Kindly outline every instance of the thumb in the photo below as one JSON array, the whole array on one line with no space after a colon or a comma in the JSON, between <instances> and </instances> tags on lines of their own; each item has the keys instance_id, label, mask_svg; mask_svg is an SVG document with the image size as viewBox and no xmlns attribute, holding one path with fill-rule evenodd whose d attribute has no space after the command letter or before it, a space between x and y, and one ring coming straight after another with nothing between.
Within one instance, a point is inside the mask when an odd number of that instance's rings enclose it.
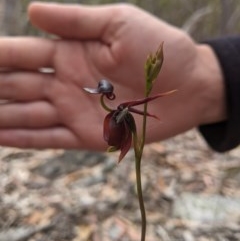
<instances>
[{"instance_id":1,"label":"thumb","mask_svg":"<svg viewBox=\"0 0 240 241\"><path fill-rule=\"evenodd\" d=\"M36 2L29 5L28 14L33 25L49 33L57 35L61 37L69 38L88 39L100 39L104 40L106 31L117 10L117 9L114 5L94 6L73 5L69 5L52 3L44 3Z\"/></svg>"}]
</instances>

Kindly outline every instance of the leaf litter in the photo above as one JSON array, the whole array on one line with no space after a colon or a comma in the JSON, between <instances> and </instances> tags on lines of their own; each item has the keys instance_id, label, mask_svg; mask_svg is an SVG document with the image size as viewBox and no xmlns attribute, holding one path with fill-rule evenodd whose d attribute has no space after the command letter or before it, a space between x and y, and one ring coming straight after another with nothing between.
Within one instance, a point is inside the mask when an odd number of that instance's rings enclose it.
<instances>
[{"instance_id":1,"label":"leaf litter","mask_svg":"<svg viewBox=\"0 0 240 241\"><path fill-rule=\"evenodd\" d=\"M126 160L118 165L117 162L118 154L113 153L109 154L85 151L45 150L25 150L1 147L0 152L0 241L103 241L136 241L140 239L140 216L136 192L134 164L132 151L126 156ZM184 134L163 142L147 145L145 149L142 169L143 189L148 221L146 241L234 241L240 240L240 208L237 204L240 199L240 147L225 154L219 154L210 150L196 131L190 131Z\"/></svg>"}]
</instances>

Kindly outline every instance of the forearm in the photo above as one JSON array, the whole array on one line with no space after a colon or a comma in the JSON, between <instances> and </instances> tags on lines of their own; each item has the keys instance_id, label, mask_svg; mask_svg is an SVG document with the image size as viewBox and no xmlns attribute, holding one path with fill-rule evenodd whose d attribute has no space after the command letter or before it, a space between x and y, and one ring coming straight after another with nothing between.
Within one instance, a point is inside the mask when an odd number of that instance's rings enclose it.
<instances>
[{"instance_id":1,"label":"forearm","mask_svg":"<svg viewBox=\"0 0 240 241\"><path fill-rule=\"evenodd\" d=\"M225 94L223 99L226 104L226 119L222 121L220 120L213 123L209 122L204 125L200 126L200 130L203 135L206 139L209 145L213 148L218 151L226 151L234 148L239 145L240 141L240 130L239 126L240 120L240 59L240 36L235 36L231 37L227 37L213 40L207 42L208 45L211 46L217 57L218 62L221 67L224 85L224 90Z\"/></svg>"},{"instance_id":2,"label":"forearm","mask_svg":"<svg viewBox=\"0 0 240 241\"><path fill-rule=\"evenodd\" d=\"M223 121L227 119L226 102L225 86L224 81L224 77L216 55L210 46L205 44L198 44L197 49L198 55L196 63L195 78L200 82L202 82L202 88L199 90L201 98L199 98L199 105L202 105L202 111L199 123L202 125L205 124L209 124L218 122Z\"/></svg>"}]
</instances>

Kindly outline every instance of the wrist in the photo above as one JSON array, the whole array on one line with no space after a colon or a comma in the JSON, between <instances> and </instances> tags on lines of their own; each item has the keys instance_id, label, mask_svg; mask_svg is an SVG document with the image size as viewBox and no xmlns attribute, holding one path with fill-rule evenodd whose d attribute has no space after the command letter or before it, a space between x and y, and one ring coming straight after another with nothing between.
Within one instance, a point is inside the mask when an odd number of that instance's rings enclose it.
<instances>
[{"instance_id":1,"label":"wrist","mask_svg":"<svg viewBox=\"0 0 240 241\"><path fill-rule=\"evenodd\" d=\"M225 89L224 81L222 72L217 58L214 52L211 47L205 44L199 44L197 47L197 52L198 52L197 56L195 76L202 84L200 85L202 89L199 90L199 100L201 108L201 116L199 125L206 124L214 123L226 120L227 118L226 104Z\"/></svg>"}]
</instances>

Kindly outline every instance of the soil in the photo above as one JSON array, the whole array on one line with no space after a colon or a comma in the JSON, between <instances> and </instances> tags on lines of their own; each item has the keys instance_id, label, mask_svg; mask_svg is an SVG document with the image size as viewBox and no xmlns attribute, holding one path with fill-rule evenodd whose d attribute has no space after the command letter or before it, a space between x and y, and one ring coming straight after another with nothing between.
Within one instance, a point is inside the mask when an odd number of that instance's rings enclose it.
<instances>
[{"instance_id":1,"label":"soil","mask_svg":"<svg viewBox=\"0 0 240 241\"><path fill-rule=\"evenodd\" d=\"M136 193L134 156L132 150L121 163L117 164L118 153L95 153L86 151L46 150L25 150L1 147L0 152L0 241L17 241L21 240L34 241L132 241L140 240L141 226L141 220ZM146 146L142 163L142 172L143 188L148 224L146 241L234 241L240 240L240 210L229 216L222 218L222 215L216 215L208 219L201 216L197 218L193 215L199 207L188 210L190 215L179 214L176 205L186 193L192 197L208 197L227 198L227 200L238 200L240 196L240 149L238 148L228 153L219 154L209 149L197 131L194 130L160 143L153 143ZM187 206L189 197L184 202ZM231 208L231 204L226 203L227 207ZM216 214L221 214L221 210Z\"/></svg>"}]
</instances>

